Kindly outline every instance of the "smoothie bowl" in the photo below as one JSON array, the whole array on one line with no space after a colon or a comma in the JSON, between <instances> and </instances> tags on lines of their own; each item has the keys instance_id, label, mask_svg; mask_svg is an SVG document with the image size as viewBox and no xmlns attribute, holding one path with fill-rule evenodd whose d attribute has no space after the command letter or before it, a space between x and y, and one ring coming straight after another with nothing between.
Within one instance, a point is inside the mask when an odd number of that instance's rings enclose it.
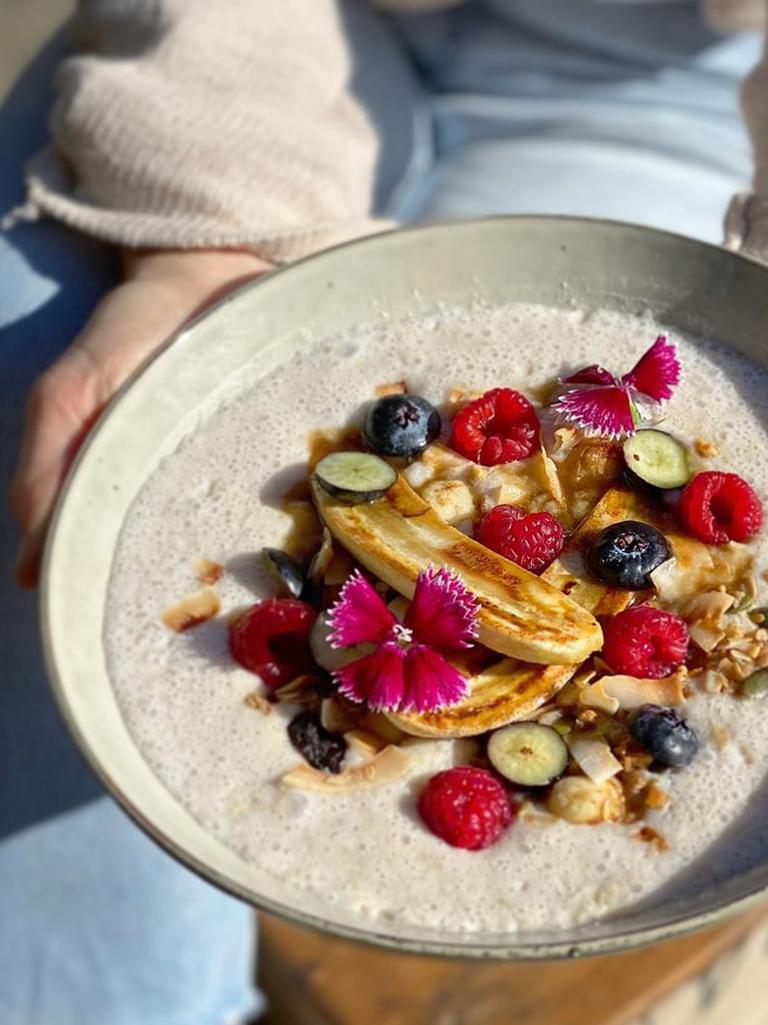
<instances>
[{"instance_id":1,"label":"smoothie bowl","mask_svg":"<svg viewBox=\"0 0 768 1025\"><path fill-rule=\"evenodd\" d=\"M768 691L768 534L762 520L768 493L768 352L761 334L768 292L768 269L714 248L640 228L568 219L511 218L400 232L338 248L237 292L185 331L116 399L76 464L57 515L46 561L42 620L56 697L85 756L122 805L165 848L217 884L258 906L333 932L400 948L457 956L552 957L619 949L706 924L759 898L768 884L768 792L765 778L768 724L760 698Z\"/></svg>"}]
</instances>

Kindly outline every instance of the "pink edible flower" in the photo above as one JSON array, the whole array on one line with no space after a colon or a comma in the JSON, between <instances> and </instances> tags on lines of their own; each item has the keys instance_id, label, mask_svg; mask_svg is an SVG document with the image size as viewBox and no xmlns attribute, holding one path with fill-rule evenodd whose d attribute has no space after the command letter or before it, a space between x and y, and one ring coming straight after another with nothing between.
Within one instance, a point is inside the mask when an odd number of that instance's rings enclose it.
<instances>
[{"instance_id":1,"label":"pink edible flower","mask_svg":"<svg viewBox=\"0 0 768 1025\"><path fill-rule=\"evenodd\" d=\"M470 647L477 636L478 601L450 570L429 568L418 575L414 597L401 624L369 582L357 570L349 577L329 615L330 644L340 648L366 644L376 645L376 650L337 670L334 677L343 696L375 710L429 712L458 702L468 693L467 679L443 655Z\"/></svg>"},{"instance_id":2,"label":"pink edible flower","mask_svg":"<svg viewBox=\"0 0 768 1025\"><path fill-rule=\"evenodd\" d=\"M660 404L671 397L680 380L681 368L675 346L668 341L666 335L660 335L631 371L620 378L598 365L588 366L561 381L567 390L554 402L554 411L559 420L572 424L589 435L598 435L618 439L635 433L638 422L658 420Z\"/></svg>"}]
</instances>

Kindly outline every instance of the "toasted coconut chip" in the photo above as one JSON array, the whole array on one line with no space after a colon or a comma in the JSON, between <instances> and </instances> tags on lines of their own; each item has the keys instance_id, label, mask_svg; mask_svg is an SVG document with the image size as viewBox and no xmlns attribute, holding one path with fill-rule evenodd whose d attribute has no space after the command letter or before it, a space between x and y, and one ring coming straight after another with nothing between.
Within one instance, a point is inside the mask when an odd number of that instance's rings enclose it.
<instances>
[{"instance_id":1,"label":"toasted coconut chip","mask_svg":"<svg viewBox=\"0 0 768 1025\"><path fill-rule=\"evenodd\" d=\"M702 621L696 621L689 624L689 631L691 638L700 649L708 653L713 651L725 638L726 634L725 630L710 622Z\"/></svg>"},{"instance_id":2,"label":"toasted coconut chip","mask_svg":"<svg viewBox=\"0 0 768 1025\"><path fill-rule=\"evenodd\" d=\"M752 552L744 545L732 542L722 546L707 546L692 538L676 534L667 535L672 548L674 557L661 565L650 575L662 603L676 604L720 586L728 587L741 581L750 571L753 560Z\"/></svg>"},{"instance_id":3,"label":"toasted coconut chip","mask_svg":"<svg viewBox=\"0 0 768 1025\"><path fill-rule=\"evenodd\" d=\"M200 559L195 562L194 566L198 581L203 585L209 586L214 584L221 578L225 571L224 566L215 561L207 559Z\"/></svg>"},{"instance_id":4,"label":"toasted coconut chip","mask_svg":"<svg viewBox=\"0 0 768 1025\"><path fill-rule=\"evenodd\" d=\"M720 623L727 612L734 604L735 598L724 591L710 591L695 596L686 603L681 610L681 614L686 621L709 621L715 623Z\"/></svg>"},{"instance_id":5,"label":"toasted coconut chip","mask_svg":"<svg viewBox=\"0 0 768 1025\"><path fill-rule=\"evenodd\" d=\"M373 734L361 729L354 729L344 734L344 737L350 749L358 752L368 757L372 757L380 752L386 745L385 741Z\"/></svg>"},{"instance_id":6,"label":"toasted coconut chip","mask_svg":"<svg viewBox=\"0 0 768 1025\"><path fill-rule=\"evenodd\" d=\"M337 774L327 773L302 763L281 778L281 782L284 786L327 794L368 789L389 784L403 777L411 764L408 755L398 747L388 746L363 765L343 770Z\"/></svg>"},{"instance_id":7,"label":"toasted coconut chip","mask_svg":"<svg viewBox=\"0 0 768 1025\"><path fill-rule=\"evenodd\" d=\"M604 676L583 690L580 695L580 703L585 706L598 709L613 715L618 709L630 710L647 703L653 703L666 706L672 706L684 703L685 697L682 683L684 676L679 672L665 679L642 679L624 675Z\"/></svg>"},{"instance_id":8,"label":"toasted coconut chip","mask_svg":"<svg viewBox=\"0 0 768 1025\"><path fill-rule=\"evenodd\" d=\"M401 381L388 383L377 385L374 390L376 397L384 397L389 395L404 394L408 392L407 383L403 380Z\"/></svg>"},{"instance_id":9,"label":"toasted coconut chip","mask_svg":"<svg viewBox=\"0 0 768 1025\"><path fill-rule=\"evenodd\" d=\"M318 582L323 581L334 557L334 549L332 536L327 527L323 527L323 532L321 546L313 558L310 564L308 574L311 580Z\"/></svg>"},{"instance_id":10,"label":"toasted coconut chip","mask_svg":"<svg viewBox=\"0 0 768 1025\"><path fill-rule=\"evenodd\" d=\"M580 437L579 431L572 427L562 426L555 429L553 433L553 440L549 450L552 455L565 456L568 452L578 441Z\"/></svg>"},{"instance_id":11,"label":"toasted coconut chip","mask_svg":"<svg viewBox=\"0 0 768 1025\"><path fill-rule=\"evenodd\" d=\"M688 622L690 635L699 648L708 653L714 650L726 637L728 625L724 618L734 603L734 598L724 591L709 591L694 597L687 602L682 610L682 616Z\"/></svg>"},{"instance_id":12,"label":"toasted coconut chip","mask_svg":"<svg viewBox=\"0 0 768 1025\"><path fill-rule=\"evenodd\" d=\"M361 717L361 711L360 707L340 696L333 696L323 700L320 711L321 725L330 732L343 734L355 729Z\"/></svg>"},{"instance_id":13,"label":"toasted coconut chip","mask_svg":"<svg viewBox=\"0 0 768 1025\"><path fill-rule=\"evenodd\" d=\"M568 738L567 742L571 755L584 773L594 782L600 784L613 777L621 771L622 765L614 756L606 740L600 736L586 736L582 734L575 734Z\"/></svg>"},{"instance_id":14,"label":"toasted coconut chip","mask_svg":"<svg viewBox=\"0 0 768 1025\"><path fill-rule=\"evenodd\" d=\"M187 596L178 603L165 611L161 617L163 622L169 629L180 633L199 625L215 617L221 609L221 603L217 594L209 589L203 589Z\"/></svg>"},{"instance_id":15,"label":"toasted coconut chip","mask_svg":"<svg viewBox=\"0 0 768 1025\"><path fill-rule=\"evenodd\" d=\"M537 461L540 471L543 487L559 506L565 506L565 499L556 464L547 453L544 447L544 442L542 437L540 450L537 456Z\"/></svg>"}]
</instances>

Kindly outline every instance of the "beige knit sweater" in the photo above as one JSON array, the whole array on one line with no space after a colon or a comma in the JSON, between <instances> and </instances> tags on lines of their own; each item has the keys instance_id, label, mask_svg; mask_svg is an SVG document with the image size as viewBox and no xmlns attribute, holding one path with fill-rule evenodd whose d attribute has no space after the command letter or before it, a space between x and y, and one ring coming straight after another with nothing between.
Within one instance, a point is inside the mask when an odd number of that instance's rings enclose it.
<instances>
[{"instance_id":1,"label":"beige knit sweater","mask_svg":"<svg viewBox=\"0 0 768 1025\"><path fill-rule=\"evenodd\" d=\"M363 110L348 89L354 59L335 0L82 0L77 26L83 53L64 62L57 77L58 97L51 120L52 145L29 167L27 215L46 213L95 236L131 247L240 247L279 263L377 228L370 211L378 139ZM745 112L756 151L755 195L740 198L729 213L729 240L768 258L768 47L762 65L750 76L744 90ZM768 10L768 0L707 0L707 15L721 27L739 27L757 22ZM450 5L458 0L377 0L380 7L415 10Z\"/></svg>"}]
</instances>

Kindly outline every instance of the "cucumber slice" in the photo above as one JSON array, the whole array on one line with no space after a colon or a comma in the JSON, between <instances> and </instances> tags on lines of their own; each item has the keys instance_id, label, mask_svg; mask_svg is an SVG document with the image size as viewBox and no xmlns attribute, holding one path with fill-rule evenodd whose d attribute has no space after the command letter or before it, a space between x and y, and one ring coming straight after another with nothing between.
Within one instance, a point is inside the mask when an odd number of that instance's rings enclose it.
<instances>
[{"instance_id":1,"label":"cucumber slice","mask_svg":"<svg viewBox=\"0 0 768 1025\"><path fill-rule=\"evenodd\" d=\"M337 452L324 457L317 465L315 472L316 479L329 494L352 503L369 502L381 497L397 481L397 472L386 462L374 454L357 452Z\"/></svg>"},{"instance_id":2,"label":"cucumber slice","mask_svg":"<svg viewBox=\"0 0 768 1025\"><path fill-rule=\"evenodd\" d=\"M534 787L545 786L560 776L565 769L569 758L568 748L561 736L553 727L533 722L522 722L509 725L493 733L488 742L488 756L495 769L508 780L521 786Z\"/></svg>"},{"instance_id":3,"label":"cucumber slice","mask_svg":"<svg viewBox=\"0 0 768 1025\"><path fill-rule=\"evenodd\" d=\"M688 483L691 476L686 447L679 441L665 432L654 429L643 429L628 438L623 444L623 453L628 470L643 483L662 490L678 488Z\"/></svg>"}]
</instances>

